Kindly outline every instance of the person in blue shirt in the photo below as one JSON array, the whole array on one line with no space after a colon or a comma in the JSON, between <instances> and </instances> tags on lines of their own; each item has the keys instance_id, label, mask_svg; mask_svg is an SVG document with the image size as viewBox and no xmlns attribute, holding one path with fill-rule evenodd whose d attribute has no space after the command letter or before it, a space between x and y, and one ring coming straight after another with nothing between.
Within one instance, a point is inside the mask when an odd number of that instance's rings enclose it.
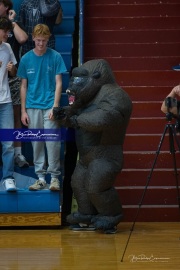
<instances>
[{"instance_id":1,"label":"person in blue shirt","mask_svg":"<svg viewBox=\"0 0 180 270\"><path fill-rule=\"evenodd\" d=\"M57 121L54 121L53 116L53 107L58 107L60 102L62 87L62 73L66 72L66 67L60 54L56 51L47 47L48 42L51 35L48 25L43 24L39 24L35 26L32 34L35 47L24 55L21 59L18 69L17 75L22 79L21 84L21 120L24 125L29 127L29 129L55 129L59 128ZM46 188L45 174L50 173L51 175L51 181L49 189L52 190L59 190L60 188L59 180L60 170L60 141L32 141L33 151L33 156L35 169L38 179L33 185L29 187L29 190L38 190ZM47 149L48 165L47 169L45 166L46 161L45 156L45 144Z\"/></svg>"}]
</instances>

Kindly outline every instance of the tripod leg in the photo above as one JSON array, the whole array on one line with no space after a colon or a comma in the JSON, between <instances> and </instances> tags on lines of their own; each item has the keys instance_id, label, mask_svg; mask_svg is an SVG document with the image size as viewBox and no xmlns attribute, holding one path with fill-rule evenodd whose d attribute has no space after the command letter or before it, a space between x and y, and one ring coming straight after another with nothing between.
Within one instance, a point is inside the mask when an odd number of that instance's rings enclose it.
<instances>
[{"instance_id":1,"label":"tripod leg","mask_svg":"<svg viewBox=\"0 0 180 270\"><path fill-rule=\"evenodd\" d=\"M144 191L141 198L139 205L139 209L138 210L139 210L142 204L144 197L150 181L154 170L155 164L156 166L157 159L159 155L164 139L167 129L169 129L169 125L168 123L165 127L164 131L160 140L160 142L158 148L156 152L156 154L151 170L147 178L147 180ZM138 216L139 212L140 211L138 211L135 219L136 220Z\"/></svg>"},{"instance_id":2,"label":"tripod leg","mask_svg":"<svg viewBox=\"0 0 180 270\"><path fill-rule=\"evenodd\" d=\"M171 126L173 133L174 138L178 147L179 152L180 150L180 145L179 141L177 137L177 133L175 127L175 125L171 125Z\"/></svg>"},{"instance_id":3,"label":"tripod leg","mask_svg":"<svg viewBox=\"0 0 180 270\"><path fill-rule=\"evenodd\" d=\"M172 153L174 168L174 172L176 181L177 197L179 208L179 212L180 210L180 201L179 184L178 174L177 167L175 153L176 151L174 145L174 138L176 138L176 143L177 141L176 132L174 126L171 125L169 129L169 135L170 151L171 155ZM179 141L178 143L178 148L179 146Z\"/></svg>"},{"instance_id":4,"label":"tripod leg","mask_svg":"<svg viewBox=\"0 0 180 270\"><path fill-rule=\"evenodd\" d=\"M138 217L139 213L143 200L145 196L146 191L148 187L149 183L151 179L152 174L154 170L155 164L156 166L157 159L161 149L162 143L163 143L166 132L169 127L169 124L167 124L164 129L164 131L161 137L160 142L158 148L156 152L156 155L150 172L147 178L147 181L141 198L137 212L133 222L132 227L131 227L129 236L121 259L121 262L123 262L123 259L125 255L126 249L127 251L128 244L130 240L131 236L135 226L136 221Z\"/></svg>"}]
</instances>

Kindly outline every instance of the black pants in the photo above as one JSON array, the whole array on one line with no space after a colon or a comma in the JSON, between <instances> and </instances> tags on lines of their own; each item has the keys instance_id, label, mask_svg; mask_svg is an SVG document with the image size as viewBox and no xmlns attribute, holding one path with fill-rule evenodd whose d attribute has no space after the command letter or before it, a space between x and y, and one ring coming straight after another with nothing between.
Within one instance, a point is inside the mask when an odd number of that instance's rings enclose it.
<instances>
[{"instance_id":1,"label":"black pants","mask_svg":"<svg viewBox=\"0 0 180 270\"><path fill-rule=\"evenodd\" d=\"M65 220L67 215L71 213L72 197L73 194L71 186L71 177L74 171L76 164L78 151L77 150L75 139L75 133L74 129L70 128L67 131L66 144L65 148L66 148L65 158L64 165L64 172L63 191L63 195L62 214L62 218L64 222Z\"/></svg>"}]
</instances>

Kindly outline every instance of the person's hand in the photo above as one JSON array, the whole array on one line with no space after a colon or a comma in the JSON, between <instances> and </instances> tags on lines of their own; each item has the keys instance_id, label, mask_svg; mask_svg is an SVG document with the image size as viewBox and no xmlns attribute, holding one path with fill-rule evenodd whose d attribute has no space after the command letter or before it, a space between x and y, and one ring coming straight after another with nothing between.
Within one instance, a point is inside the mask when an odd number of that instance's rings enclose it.
<instances>
[{"instance_id":1,"label":"person's hand","mask_svg":"<svg viewBox=\"0 0 180 270\"><path fill-rule=\"evenodd\" d=\"M16 12L13 10L9 10L9 20L13 21L14 20L16 16Z\"/></svg>"},{"instance_id":2,"label":"person's hand","mask_svg":"<svg viewBox=\"0 0 180 270\"><path fill-rule=\"evenodd\" d=\"M53 109L51 109L49 113L49 118L50 120L54 120L53 111Z\"/></svg>"},{"instance_id":3,"label":"person's hand","mask_svg":"<svg viewBox=\"0 0 180 270\"><path fill-rule=\"evenodd\" d=\"M28 126L29 122L29 118L27 113L25 112L24 111L21 115L21 119L22 123L26 126Z\"/></svg>"},{"instance_id":4,"label":"person's hand","mask_svg":"<svg viewBox=\"0 0 180 270\"><path fill-rule=\"evenodd\" d=\"M13 69L14 65L12 61L10 61L7 65L7 69L10 73Z\"/></svg>"}]
</instances>

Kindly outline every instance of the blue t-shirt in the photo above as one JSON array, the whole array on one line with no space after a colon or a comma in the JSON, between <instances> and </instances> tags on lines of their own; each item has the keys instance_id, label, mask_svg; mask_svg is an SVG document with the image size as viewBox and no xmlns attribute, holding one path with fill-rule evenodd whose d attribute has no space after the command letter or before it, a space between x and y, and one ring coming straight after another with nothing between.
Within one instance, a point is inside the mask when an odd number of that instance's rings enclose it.
<instances>
[{"instance_id":1,"label":"blue t-shirt","mask_svg":"<svg viewBox=\"0 0 180 270\"><path fill-rule=\"evenodd\" d=\"M66 67L60 53L52 49L47 48L46 53L41 56L37 56L32 50L25 54L21 59L18 69L17 76L21 78L27 79L28 87L27 85L26 104L26 108L48 109L52 107L54 102L55 94L55 90L56 84L55 79L56 75L63 73L67 71Z\"/></svg>"}]
</instances>

